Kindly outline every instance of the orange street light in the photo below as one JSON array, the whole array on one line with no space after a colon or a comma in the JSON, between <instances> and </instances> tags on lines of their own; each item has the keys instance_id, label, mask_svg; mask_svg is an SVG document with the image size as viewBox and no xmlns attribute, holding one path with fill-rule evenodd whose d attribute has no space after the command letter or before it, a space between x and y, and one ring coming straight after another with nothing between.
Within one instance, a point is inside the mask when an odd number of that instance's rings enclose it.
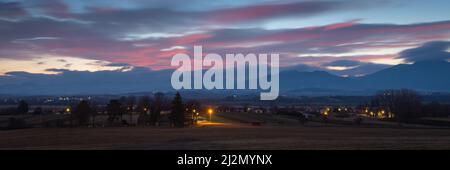
<instances>
[{"instance_id":1,"label":"orange street light","mask_svg":"<svg viewBox=\"0 0 450 170\"><path fill-rule=\"evenodd\" d=\"M211 119L213 112L213 111L211 108L209 110L208 108L209 120L211 123Z\"/></svg>"}]
</instances>

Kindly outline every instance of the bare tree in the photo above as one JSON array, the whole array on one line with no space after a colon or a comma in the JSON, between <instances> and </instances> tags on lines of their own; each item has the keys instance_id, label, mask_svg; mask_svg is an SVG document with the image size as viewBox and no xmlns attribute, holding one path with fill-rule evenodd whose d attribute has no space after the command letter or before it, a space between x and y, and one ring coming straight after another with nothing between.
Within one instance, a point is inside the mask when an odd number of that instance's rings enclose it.
<instances>
[{"instance_id":1,"label":"bare tree","mask_svg":"<svg viewBox=\"0 0 450 170\"><path fill-rule=\"evenodd\" d=\"M155 99L152 106L150 118L150 122L153 126L154 125L158 122L160 118L160 114L162 110L162 107L164 98L164 94L159 92L154 95L154 97Z\"/></svg>"},{"instance_id":2,"label":"bare tree","mask_svg":"<svg viewBox=\"0 0 450 170\"><path fill-rule=\"evenodd\" d=\"M74 112L74 117L77 122L78 125L83 125L87 124L91 115L93 111L93 110L91 107L89 102L84 100L83 100L75 107Z\"/></svg>"},{"instance_id":3,"label":"bare tree","mask_svg":"<svg viewBox=\"0 0 450 170\"><path fill-rule=\"evenodd\" d=\"M28 103L23 100L21 100L18 105L17 109L16 110L17 114L23 115L28 113L29 109Z\"/></svg>"},{"instance_id":4,"label":"bare tree","mask_svg":"<svg viewBox=\"0 0 450 170\"><path fill-rule=\"evenodd\" d=\"M150 107L150 98L148 96L145 96L141 97L138 103L137 107L137 111L139 114L138 120L138 124L145 125L149 122L148 114Z\"/></svg>"},{"instance_id":5,"label":"bare tree","mask_svg":"<svg viewBox=\"0 0 450 170\"><path fill-rule=\"evenodd\" d=\"M422 105L420 95L414 91L405 89L401 90L388 90L380 92L374 96L373 100L371 101L371 105L372 109L378 109L379 112L386 114L391 114L392 118L399 122L408 122L421 116L421 109Z\"/></svg>"},{"instance_id":6,"label":"bare tree","mask_svg":"<svg viewBox=\"0 0 450 170\"><path fill-rule=\"evenodd\" d=\"M172 124L176 127L180 127L178 128L184 127L185 117L185 111L181 96L179 92L177 92L173 101L172 102L172 107L171 118Z\"/></svg>"},{"instance_id":7,"label":"bare tree","mask_svg":"<svg viewBox=\"0 0 450 170\"><path fill-rule=\"evenodd\" d=\"M122 107L120 102L118 101L120 100L110 100L109 104L107 106L108 117L108 121L111 123L113 123L122 112Z\"/></svg>"},{"instance_id":8,"label":"bare tree","mask_svg":"<svg viewBox=\"0 0 450 170\"><path fill-rule=\"evenodd\" d=\"M129 123L131 124L133 121L133 117L134 107L136 100L137 99L133 96L129 96L127 99L127 104L126 104L127 106L126 111L129 115Z\"/></svg>"}]
</instances>

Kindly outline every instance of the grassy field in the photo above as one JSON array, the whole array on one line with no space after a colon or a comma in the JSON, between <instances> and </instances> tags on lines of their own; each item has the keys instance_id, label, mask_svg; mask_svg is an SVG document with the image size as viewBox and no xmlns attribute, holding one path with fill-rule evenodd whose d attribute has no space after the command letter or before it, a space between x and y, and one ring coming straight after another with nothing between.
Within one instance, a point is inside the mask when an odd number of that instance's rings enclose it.
<instances>
[{"instance_id":1,"label":"grassy field","mask_svg":"<svg viewBox=\"0 0 450 170\"><path fill-rule=\"evenodd\" d=\"M220 126L212 126L180 129L140 127L104 128L71 128L63 129L59 128L49 129L42 128L5 131L0 131L0 149L450 149L450 130L444 129L400 129L378 128L335 127L263 126L259 127L218 125Z\"/></svg>"},{"instance_id":2,"label":"grassy field","mask_svg":"<svg viewBox=\"0 0 450 170\"><path fill-rule=\"evenodd\" d=\"M249 116L239 116L235 114L225 118L217 115L213 117L213 123L204 122L196 127L179 129L164 127L120 127L98 128L39 128L4 131L0 131L0 149L178 149L280 149L287 150L296 149L450 149L450 129L420 128L374 128L315 124L304 126L298 125L294 121L279 117ZM256 119L266 122L261 126L252 126L245 121L252 121ZM279 125L280 120L285 123Z\"/></svg>"}]
</instances>

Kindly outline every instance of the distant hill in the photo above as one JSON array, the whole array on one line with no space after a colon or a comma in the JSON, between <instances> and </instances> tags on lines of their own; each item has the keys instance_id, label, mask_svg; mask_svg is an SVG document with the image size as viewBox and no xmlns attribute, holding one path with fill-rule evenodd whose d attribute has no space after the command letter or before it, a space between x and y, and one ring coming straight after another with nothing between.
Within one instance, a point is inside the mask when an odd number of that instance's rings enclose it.
<instances>
[{"instance_id":1,"label":"distant hill","mask_svg":"<svg viewBox=\"0 0 450 170\"><path fill-rule=\"evenodd\" d=\"M313 88L332 89L336 89L345 88L342 86L350 82L348 78L340 77L329 73L324 71L303 72L297 71L285 71L280 73L280 90L285 91L294 90L306 88Z\"/></svg>"},{"instance_id":2,"label":"distant hill","mask_svg":"<svg viewBox=\"0 0 450 170\"><path fill-rule=\"evenodd\" d=\"M283 68L279 71L293 71L306 72L321 71L325 71L334 75L352 77L362 76L372 74L381 70L392 67L391 65L379 64L372 63L368 62L362 62L346 60L339 60L334 62L333 62L322 65L322 67L318 67L301 64L296 65ZM348 65L349 69L341 70L332 70L324 68L323 67L330 66L335 66L332 64L338 64L336 65L343 64L345 67L345 64L354 64L352 65Z\"/></svg>"},{"instance_id":3,"label":"distant hill","mask_svg":"<svg viewBox=\"0 0 450 170\"><path fill-rule=\"evenodd\" d=\"M375 73L361 78L360 82L365 86L371 88L377 89L398 88L405 88L418 90L425 91L439 91L450 92L450 63L446 61L421 61L410 65L406 64L398 65Z\"/></svg>"},{"instance_id":4,"label":"distant hill","mask_svg":"<svg viewBox=\"0 0 450 170\"><path fill-rule=\"evenodd\" d=\"M281 89L284 91L290 91L294 90L306 93L305 89L312 88L318 93L325 92L332 94L332 90L341 93L349 92L361 93L362 91L371 92L386 89L397 89L406 88L420 91L431 92L450 92L450 63L445 61L422 61L412 64L403 64L388 68L366 76L349 78L336 76L323 71L304 72L292 71L285 71L280 73Z\"/></svg>"},{"instance_id":5,"label":"distant hill","mask_svg":"<svg viewBox=\"0 0 450 170\"><path fill-rule=\"evenodd\" d=\"M280 73L280 90L283 95L367 95L372 94L378 90L406 88L426 92L450 92L450 63L445 61L423 61L413 64L404 64L391 67L363 77L343 77L323 71L304 71L312 68L300 67L303 69L283 69ZM91 72L61 70L61 74L55 75L34 74L22 72L18 72L10 73L6 76L0 76L0 94L39 95L55 95L60 94L64 95L89 94L123 94L137 92L166 91L173 91L170 82L172 70L155 71L143 68L139 68L128 72L111 71ZM241 93L252 93L252 91L216 91L212 91L219 96L222 94ZM195 94L202 92L210 93L211 91L203 90L201 91L191 91L191 95L205 96L201 94Z\"/></svg>"}]
</instances>

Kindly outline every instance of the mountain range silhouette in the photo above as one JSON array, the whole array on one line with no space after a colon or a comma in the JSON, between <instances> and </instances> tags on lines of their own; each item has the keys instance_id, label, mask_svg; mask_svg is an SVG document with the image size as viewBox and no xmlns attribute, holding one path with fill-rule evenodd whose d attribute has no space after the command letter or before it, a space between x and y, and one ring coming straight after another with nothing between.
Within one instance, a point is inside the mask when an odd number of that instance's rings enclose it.
<instances>
[{"instance_id":1,"label":"mountain range silhouette","mask_svg":"<svg viewBox=\"0 0 450 170\"><path fill-rule=\"evenodd\" d=\"M369 75L358 77L343 77L324 71L317 71L292 69L283 69L280 73L280 88L281 94L310 95L369 95L379 90L388 89L400 89L405 88L425 92L450 92L450 63L446 61L432 60L420 61L413 64L402 64L387 68ZM60 74L54 75L38 74L34 74L23 72L12 72L5 76L0 76L0 94L9 95L76 95L117 94L158 91L173 91L170 81L172 70L167 70L155 71L148 69L138 68L131 71L124 72L118 71L106 71L92 72L59 70Z\"/></svg>"}]
</instances>

